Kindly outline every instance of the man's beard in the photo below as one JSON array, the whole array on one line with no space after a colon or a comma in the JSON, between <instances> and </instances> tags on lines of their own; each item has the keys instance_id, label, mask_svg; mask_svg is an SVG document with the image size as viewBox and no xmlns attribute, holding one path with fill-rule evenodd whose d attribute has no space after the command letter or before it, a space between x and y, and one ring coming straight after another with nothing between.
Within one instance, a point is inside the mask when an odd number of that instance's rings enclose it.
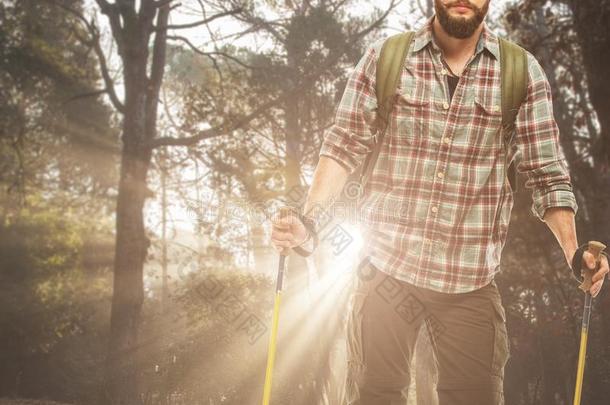
<instances>
[{"instance_id":1,"label":"man's beard","mask_svg":"<svg viewBox=\"0 0 610 405\"><path fill-rule=\"evenodd\" d=\"M472 36L485 17L487 13L489 5L489 0L484 4L482 8L479 8L472 4L467 0L457 0L445 5L441 4L441 0L434 0L434 7L440 24L449 36L462 39ZM458 4L470 7L473 11L474 15L471 17L457 17L450 15L448 10L449 8Z\"/></svg>"}]
</instances>

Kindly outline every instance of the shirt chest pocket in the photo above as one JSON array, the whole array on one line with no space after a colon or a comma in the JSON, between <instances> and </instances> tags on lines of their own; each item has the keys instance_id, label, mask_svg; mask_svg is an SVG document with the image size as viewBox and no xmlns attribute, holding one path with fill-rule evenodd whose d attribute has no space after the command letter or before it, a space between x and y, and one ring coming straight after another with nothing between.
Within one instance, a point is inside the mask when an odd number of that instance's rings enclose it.
<instances>
[{"instance_id":1,"label":"shirt chest pocket","mask_svg":"<svg viewBox=\"0 0 610 405\"><path fill-rule=\"evenodd\" d=\"M463 104L456 116L455 135L453 141L455 145L469 147L475 151L479 151L494 149L500 146L502 118L501 103L499 92L491 91L485 92L480 89L469 99L473 101Z\"/></svg>"},{"instance_id":2,"label":"shirt chest pocket","mask_svg":"<svg viewBox=\"0 0 610 405\"><path fill-rule=\"evenodd\" d=\"M450 164L449 179L454 182L465 183L474 190L478 190L488 181L488 177L501 155L503 141L501 132L502 118L499 90L491 89L484 90L474 88L470 96L464 99L471 100L460 107L455 117L454 131L451 143L451 150L449 156Z\"/></svg>"},{"instance_id":3,"label":"shirt chest pocket","mask_svg":"<svg viewBox=\"0 0 610 405\"><path fill-rule=\"evenodd\" d=\"M403 82L397 89L397 93L394 107L395 119L392 123L395 127L393 132L395 139L396 147L412 147L417 146L427 139L430 127L431 109L432 104L424 83L422 80L412 76L403 77Z\"/></svg>"}]
</instances>

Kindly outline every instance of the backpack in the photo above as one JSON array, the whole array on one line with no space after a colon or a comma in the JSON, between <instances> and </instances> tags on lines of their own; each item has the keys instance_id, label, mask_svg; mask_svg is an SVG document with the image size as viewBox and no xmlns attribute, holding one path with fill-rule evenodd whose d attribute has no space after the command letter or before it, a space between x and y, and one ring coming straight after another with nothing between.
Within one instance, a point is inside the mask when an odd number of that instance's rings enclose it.
<instances>
[{"instance_id":1,"label":"backpack","mask_svg":"<svg viewBox=\"0 0 610 405\"><path fill-rule=\"evenodd\" d=\"M364 162L353 174L359 187L358 194L362 196L362 191L372 172L378 157L394 102L396 91L409 47L414 35L414 31L408 31L390 36L383 44L376 68L376 85L377 107L376 116L372 121L375 132L373 137L374 145ZM502 127L500 133L503 138L503 144L505 155L505 172L513 193L517 190L516 185L516 172L514 160L507 169L507 154L514 134L516 117L520 106L525 99L527 93L528 77L527 55L524 49L511 41L498 37L499 41L501 70L501 95Z\"/></svg>"}]
</instances>

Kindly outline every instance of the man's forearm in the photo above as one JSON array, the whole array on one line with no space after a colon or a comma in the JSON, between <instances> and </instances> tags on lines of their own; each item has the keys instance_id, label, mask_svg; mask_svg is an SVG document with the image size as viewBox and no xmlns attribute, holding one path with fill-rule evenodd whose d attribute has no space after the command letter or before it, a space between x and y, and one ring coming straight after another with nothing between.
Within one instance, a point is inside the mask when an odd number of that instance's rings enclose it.
<instances>
[{"instance_id":1,"label":"man's forearm","mask_svg":"<svg viewBox=\"0 0 610 405\"><path fill-rule=\"evenodd\" d=\"M333 159L326 156L320 156L319 162L315 170L313 179L304 208L304 213L311 216L318 218L321 212L328 209L334 200L341 192L349 174L345 168Z\"/></svg>"},{"instance_id":2,"label":"man's forearm","mask_svg":"<svg viewBox=\"0 0 610 405\"><path fill-rule=\"evenodd\" d=\"M569 265L571 265L572 258L578 246L574 216L574 212L571 208L563 207L555 207L546 209L545 211L543 220L552 231L559 243L563 251Z\"/></svg>"}]
</instances>

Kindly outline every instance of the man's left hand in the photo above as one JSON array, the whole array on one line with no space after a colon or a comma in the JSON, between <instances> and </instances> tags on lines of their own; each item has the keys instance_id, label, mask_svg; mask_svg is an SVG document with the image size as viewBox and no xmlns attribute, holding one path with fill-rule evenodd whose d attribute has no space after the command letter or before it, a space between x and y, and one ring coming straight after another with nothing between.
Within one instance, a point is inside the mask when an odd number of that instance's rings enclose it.
<instances>
[{"instance_id":1,"label":"man's left hand","mask_svg":"<svg viewBox=\"0 0 610 405\"><path fill-rule=\"evenodd\" d=\"M609 265L607 256L600 254L600 261L599 268L592 277L592 285L589 291L592 297L596 297L602 287L605 277L609 272ZM595 270L596 268L596 261L592 253L585 251L583 254L583 263L588 269Z\"/></svg>"}]
</instances>

